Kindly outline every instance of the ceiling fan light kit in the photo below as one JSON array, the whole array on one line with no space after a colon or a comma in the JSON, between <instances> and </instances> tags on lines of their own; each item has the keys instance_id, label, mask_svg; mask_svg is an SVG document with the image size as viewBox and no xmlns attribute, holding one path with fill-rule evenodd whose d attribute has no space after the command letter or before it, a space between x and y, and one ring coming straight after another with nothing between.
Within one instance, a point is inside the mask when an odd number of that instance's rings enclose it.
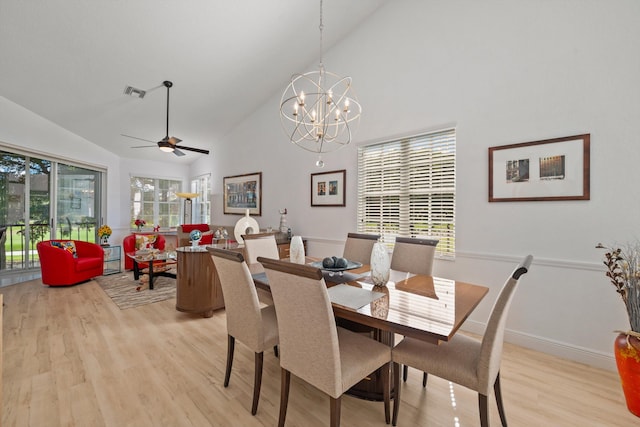
<instances>
[{"instance_id":1,"label":"ceiling fan light kit","mask_svg":"<svg viewBox=\"0 0 640 427\"><path fill-rule=\"evenodd\" d=\"M168 142L164 141L160 141L159 140L158 145L161 151L168 152L172 152L174 151L174 147Z\"/></svg>"},{"instance_id":2,"label":"ceiling fan light kit","mask_svg":"<svg viewBox=\"0 0 640 427\"><path fill-rule=\"evenodd\" d=\"M186 154L180 150L192 151L203 154L209 154L209 150L202 149L184 146L177 146L182 140L173 136L169 138L169 103L170 97L169 90L174 84L170 81L164 81L163 84L167 89L166 119L166 136L161 140L156 142L157 147L164 152L172 152L177 156L183 156ZM146 148L152 146L138 146L130 148ZM123 134L123 136L138 139L143 139ZM126 88L124 93L127 93ZM154 142L146 140L144 141ZM139 97L145 96L143 95Z\"/></svg>"}]
</instances>

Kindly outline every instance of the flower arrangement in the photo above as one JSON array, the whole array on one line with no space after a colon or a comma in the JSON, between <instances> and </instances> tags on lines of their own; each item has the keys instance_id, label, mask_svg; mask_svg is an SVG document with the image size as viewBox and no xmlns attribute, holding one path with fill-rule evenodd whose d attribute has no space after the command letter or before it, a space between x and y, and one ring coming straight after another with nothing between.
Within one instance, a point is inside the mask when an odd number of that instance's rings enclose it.
<instances>
[{"instance_id":1,"label":"flower arrangement","mask_svg":"<svg viewBox=\"0 0 640 427\"><path fill-rule=\"evenodd\" d=\"M145 225L146 225L146 221L140 218L137 218L135 221L135 223L136 227L140 228Z\"/></svg>"},{"instance_id":2,"label":"flower arrangement","mask_svg":"<svg viewBox=\"0 0 640 427\"><path fill-rule=\"evenodd\" d=\"M631 331L640 336L640 241L625 246L621 248L608 248L601 244L599 244L595 247L607 249L604 263L607 268L606 275L619 293L626 307L631 329Z\"/></svg>"},{"instance_id":3,"label":"flower arrangement","mask_svg":"<svg viewBox=\"0 0 640 427\"><path fill-rule=\"evenodd\" d=\"M108 237L112 234L112 230L109 226L105 224L100 227L97 232L98 236L102 238L103 237L105 236Z\"/></svg>"}]
</instances>

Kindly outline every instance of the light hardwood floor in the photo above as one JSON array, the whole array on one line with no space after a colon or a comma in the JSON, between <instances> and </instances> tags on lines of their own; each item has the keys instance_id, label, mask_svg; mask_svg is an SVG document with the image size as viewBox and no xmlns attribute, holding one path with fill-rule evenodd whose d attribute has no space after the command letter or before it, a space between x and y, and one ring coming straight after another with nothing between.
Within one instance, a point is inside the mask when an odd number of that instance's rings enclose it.
<instances>
[{"instance_id":1,"label":"light hardwood floor","mask_svg":"<svg viewBox=\"0 0 640 427\"><path fill-rule=\"evenodd\" d=\"M37 280L0 288L4 298L3 426L118 426L277 426L281 370L272 351L265 353L262 392L256 417L250 415L253 380L253 354L241 344L236 345L236 357L229 387L222 387L226 353L225 315L222 309L209 319L175 311L175 299L126 310L119 310L94 281L71 287L49 288ZM511 345L506 345L502 367L502 387L509 426L640 426L640 420L627 411L616 373L596 369ZM421 373L410 369L409 380L403 387L398 426L478 426L477 398L475 393L432 376L426 389L421 388ZM328 426L329 399L313 388L293 378L286 426ZM344 397L342 408L342 426L385 426L382 404ZM500 426L495 401L490 399L492 426Z\"/></svg>"}]
</instances>

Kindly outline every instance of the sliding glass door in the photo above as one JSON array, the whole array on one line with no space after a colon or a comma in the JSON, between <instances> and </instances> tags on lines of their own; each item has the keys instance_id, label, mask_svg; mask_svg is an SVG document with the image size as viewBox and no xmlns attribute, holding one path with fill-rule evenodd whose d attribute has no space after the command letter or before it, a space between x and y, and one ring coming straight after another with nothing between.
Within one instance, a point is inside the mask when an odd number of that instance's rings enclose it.
<instances>
[{"instance_id":1,"label":"sliding glass door","mask_svg":"<svg viewBox=\"0 0 640 427\"><path fill-rule=\"evenodd\" d=\"M68 238L87 241L96 242L96 231L101 221L100 210L99 204L100 198L100 172L80 167L58 163L56 178L56 202L55 233L58 238Z\"/></svg>"},{"instance_id":2,"label":"sliding glass door","mask_svg":"<svg viewBox=\"0 0 640 427\"><path fill-rule=\"evenodd\" d=\"M22 154L0 151L0 274L37 268L39 267L36 245L39 241L57 238L68 238L95 242L97 225L100 218L95 212L101 212L100 195L102 172Z\"/></svg>"}]
</instances>

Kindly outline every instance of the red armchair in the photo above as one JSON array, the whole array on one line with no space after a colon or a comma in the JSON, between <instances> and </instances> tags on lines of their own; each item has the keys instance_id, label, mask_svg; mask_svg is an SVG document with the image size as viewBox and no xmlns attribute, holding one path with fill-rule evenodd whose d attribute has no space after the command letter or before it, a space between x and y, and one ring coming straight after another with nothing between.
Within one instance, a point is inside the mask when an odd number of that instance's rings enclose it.
<instances>
[{"instance_id":1,"label":"red armchair","mask_svg":"<svg viewBox=\"0 0 640 427\"><path fill-rule=\"evenodd\" d=\"M130 257L126 256L127 253L134 252L140 248L136 248L136 235L145 236L155 236L155 240L153 244L153 247L160 250L164 250L166 241L163 235L159 234L151 233L137 233L126 236L123 240L123 244L124 260L125 261L124 265L126 270L133 270L133 261Z\"/></svg>"},{"instance_id":2,"label":"red armchair","mask_svg":"<svg viewBox=\"0 0 640 427\"><path fill-rule=\"evenodd\" d=\"M52 286L71 285L86 281L92 278L103 274L104 260L104 252L100 245L84 241L74 240L48 240L40 242L36 245L41 267L42 282L47 285ZM60 242L57 244L63 244L66 242L72 242L75 247L75 255L69 250L54 246L53 242Z\"/></svg>"}]
</instances>

